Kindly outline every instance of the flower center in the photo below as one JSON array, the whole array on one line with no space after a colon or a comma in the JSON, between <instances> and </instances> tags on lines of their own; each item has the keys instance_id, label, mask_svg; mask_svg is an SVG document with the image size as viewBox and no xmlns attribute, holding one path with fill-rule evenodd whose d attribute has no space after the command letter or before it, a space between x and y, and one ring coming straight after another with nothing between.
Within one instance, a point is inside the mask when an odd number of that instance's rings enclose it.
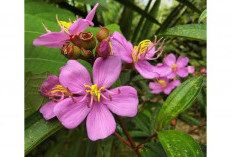
<instances>
[{"instance_id":1,"label":"flower center","mask_svg":"<svg viewBox=\"0 0 232 157\"><path fill-rule=\"evenodd\" d=\"M134 46L132 54L132 56L134 63L137 63L139 59L140 55L144 55L145 56L147 52L148 48L151 44L152 42L149 40L144 40L140 42L138 46Z\"/></svg>"},{"instance_id":2,"label":"flower center","mask_svg":"<svg viewBox=\"0 0 232 157\"><path fill-rule=\"evenodd\" d=\"M162 87L166 87L167 85L165 81L166 80L159 79L161 80L157 80L157 81Z\"/></svg>"},{"instance_id":3,"label":"flower center","mask_svg":"<svg viewBox=\"0 0 232 157\"><path fill-rule=\"evenodd\" d=\"M176 64L172 64L171 68L173 69L171 70L175 72L177 68L177 65Z\"/></svg>"},{"instance_id":4,"label":"flower center","mask_svg":"<svg viewBox=\"0 0 232 157\"><path fill-rule=\"evenodd\" d=\"M92 94L90 95L93 97L94 101L96 101L100 102L101 94L101 90L105 89L105 87L103 86L98 89L98 88L97 84L92 85L91 86L89 85L84 85L87 89L86 88L86 93Z\"/></svg>"}]
</instances>

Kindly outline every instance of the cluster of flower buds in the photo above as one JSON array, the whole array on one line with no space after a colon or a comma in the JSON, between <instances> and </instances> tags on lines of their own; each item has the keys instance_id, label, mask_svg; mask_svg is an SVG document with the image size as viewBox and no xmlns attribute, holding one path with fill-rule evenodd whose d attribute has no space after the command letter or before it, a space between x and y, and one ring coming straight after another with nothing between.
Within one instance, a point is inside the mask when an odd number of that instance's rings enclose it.
<instances>
[{"instance_id":1,"label":"cluster of flower buds","mask_svg":"<svg viewBox=\"0 0 232 157\"><path fill-rule=\"evenodd\" d=\"M98 32L97 33L97 37L96 35L98 42L98 46L97 44L96 52L97 56L101 57L105 57L104 58L111 55L111 51L112 52L109 40L109 36L110 30L108 28L104 27L100 27Z\"/></svg>"}]
</instances>

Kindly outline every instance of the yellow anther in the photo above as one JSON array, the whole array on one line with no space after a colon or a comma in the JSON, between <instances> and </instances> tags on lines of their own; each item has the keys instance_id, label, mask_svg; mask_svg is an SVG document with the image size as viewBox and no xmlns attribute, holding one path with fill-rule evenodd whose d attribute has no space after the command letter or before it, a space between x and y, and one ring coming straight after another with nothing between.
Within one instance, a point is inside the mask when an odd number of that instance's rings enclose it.
<instances>
[{"instance_id":1,"label":"yellow anther","mask_svg":"<svg viewBox=\"0 0 232 157\"><path fill-rule=\"evenodd\" d=\"M151 46L152 42L149 40L145 40L141 41L138 45L139 46L134 46L132 54L132 56L134 63L137 63L139 59L139 55L138 57L139 54L144 54L146 53L149 46Z\"/></svg>"},{"instance_id":2,"label":"yellow anther","mask_svg":"<svg viewBox=\"0 0 232 157\"><path fill-rule=\"evenodd\" d=\"M98 89L98 88L97 84L91 85L92 86L88 85L85 85L85 84L83 85L87 88L90 88L86 90L86 92L91 94L91 95L95 97L93 98L96 98L99 103L100 101L101 94L101 90L105 89L105 87L103 86Z\"/></svg>"},{"instance_id":3,"label":"yellow anther","mask_svg":"<svg viewBox=\"0 0 232 157\"><path fill-rule=\"evenodd\" d=\"M61 92L62 93L66 95L64 96L70 96L70 94L68 90L61 85L56 85L55 88L54 86L50 92L52 94L57 92Z\"/></svg>"},{"instance_id":4,"label":"yellow anther","mask_svg":"<svg viewBox=\"0 0 232 157\"><path fill-rule=\"evenodd\" d=\"M172 64L171 69L172 67L172 71L176 71L177 65L176 64Z\"/></svg>"},{"instance_id":5,"label":"yellow anther","mask_svg":"<svg viewBox=\"0 0 232 157\"><path fill-rule=\"evenodd\" d=\"M166 80L160 80L162 79L156 81L163 87L166 87L167 85L165 81Z\"/></svg>"},{"instance_id":6,"label":"yellow anther","mask_svg":"<svg viewBox=\"0 0 232 157\"><path fill-rule=\"evenodd\" d=\"M71 20L70 22L60 21L59 20L60 26L61 24L64 28L64 29L68 30L68 29L72 24Z\"/></svg>"},{"instance_id":7,"label":"yellow anther","mask_svg":"<svg viewBox=\"0 0 232 157\"><path fill-rule=\"evenodd\" d=\"M152 42L149 40L144 40L140 42L138 46L135 46L136 50L137 53L141 54L146 53L146 52L148 48L151 44Z\"/></svg>"}]
</instances>

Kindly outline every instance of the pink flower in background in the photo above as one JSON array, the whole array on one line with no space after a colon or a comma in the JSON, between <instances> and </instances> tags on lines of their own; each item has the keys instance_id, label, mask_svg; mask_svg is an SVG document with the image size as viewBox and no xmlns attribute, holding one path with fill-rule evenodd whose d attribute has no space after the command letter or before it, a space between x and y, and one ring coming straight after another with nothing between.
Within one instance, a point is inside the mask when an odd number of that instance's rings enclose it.
<instances>
[{"instance_id":1,"label":"pink flower in background","mask_svg":"<svg viewBox=\"0 0 232 157\"><path fill-rule=\"evenodd\" d=\"M200 71L201 74L206 74L207 72L206 68L202 68Z\"/></svg>"},{"instance_id":2,"label":"pink flower in background","mask_svg":"<svg viewBox=\"0 0 232 157\"><path fill-rule=\"evenodd\" d=\"M193 66L189 66L187 67L188 69L188 73L193 74L195 71L195 67Z\"/></svg>"},{"instance_id":3,"label":"pink flower in background","mask_svg":"<svg viewBox=\"0 0 232 157\"><path fill-rule=\"evenodd\" d=\"M171 53L172 54L170 54L164 58L164 64L168 65L172 71L172 73L166 77L170 79L171 79L175 77L177 75L181 77L185 77L188 76L189 72L192 73L193 70L194 72L193 66L189 67L186 67L186 66L188 63L189 59L187 57L179 56L177 60L176 59L175 55Z\"/></svg>"},{"instance_id":4,"label":"pink flower in background","mask_svg":"<svg viewBox=\"0 0 232 157\"><path fill-rule=\"evenodd\" d=\"M149 85L150 89L152 90L151 93L155 94L163 92L168 95L172 90L181 84L182 83L178 80L174 80L170 82L168 78L164 77L162 77L158 79L154 82L150 82Z\"/></svg>"},{"instance_id":5,"label":"pink flower in background","mask_svg":"<svg viewBox=\"0 0 232 157\"><path fill-rule=\"evenodd\" d=\"M120 74L121 70L121 60L117 57L111 56L105 59L101 57L97 58L93 66L93 85L91 82L91 78L86 68L78 62L74 60L69 60L65 66L60 69L59 82L62 87L72 93L72 96L64 99L56 104L53 110L48 110L46 111L54 113L62 124L64 126L69 129L76 128L87 116L86 124L88 136L91 140L103 139L115 132L116 127L116 123L114 118L111 112L121 116L134 117L137 113L138 100L137 91L133 87L127 86L123 86L112 89L108 89L118 78Z\"/></svg>"},{"instance_id":6,"label":"pink flower in background","mask_svg":"<svg viewBox=\"0 0 232 157\"><path fill-rule=\"evenodd\" d=\"M45 25L43 25L47 33L42 35L33 41L33 44L36 46L44 46L52 48L59 48L63 46L66 42L70 42L74 37L78 35L86 29L89 25L94 26L92 20L95 14L97 6L99 5L98 2L86 17L85 19L77 19L73 24L70 20L70 22L59 21L57 17L57 20L58 22L61 27L61 32L51 32L51 31L47 29Z\"/></svg>"},{"instance_id":7,"label":"pink flower in background","mask_svg":"<svg viewBox=\"0 0 232 157\"><path fill-rule=\"evenodd\" d=\"M165 76L171 73L171 69L166 65L154 66L149 63L148 60L154 60L158 58L161 54L163 50L163 42L160 47L156 50L156 46L160 40L156 41L153 43L149 40L145 40L141 42L140 42L138 46L133 46L130 42L125 39L125 37L118 32L114 32L114 33L110 35L110 40L112 47L114 57L115 56L119 56L124 63L134 64L135 69L140 73L140 75L147 79L151 79ZM154 59L153 56L159 51L161 52Z\"/></svg>"},{"instance_id":8,"label":"pink flower in background","mask_svg":"<svg viewBox=\"0 0 232 157\"><path fill-rule=\"evenodd\" d=\"M41 107L40 111L43 115L43 117L47 120L51 119L51 118L55 117L53 110L56 104L61 101L68 97L71 97L72 95L71 93L60 84L59 79L57 76L53 75L49 75L48 77L43 83L40 88L40 90L41 94L45 96L50 98L51 100Z\"/></svg>"}]
</instances>

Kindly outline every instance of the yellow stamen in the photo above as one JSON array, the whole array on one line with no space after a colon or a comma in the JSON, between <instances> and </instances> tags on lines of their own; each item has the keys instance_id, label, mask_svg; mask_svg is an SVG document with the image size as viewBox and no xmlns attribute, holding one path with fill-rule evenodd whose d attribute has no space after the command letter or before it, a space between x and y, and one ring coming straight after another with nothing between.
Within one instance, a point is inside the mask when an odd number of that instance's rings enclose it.
<instances>
[{"instance_id":1,"label":"yellow stamen","mask_svg":"<svg viewBox=\"0 0 232 157\"><path fill-rule=\"evenodd\" d=\"M151 46L152 42L149 40L145 40L141 41L138 45L139 46L134 46L132 54L133 61L136 62L134 63L138 62L139 56L137 55L141 54L145 54L147 51L149 46Z\"/></svg>"},{"instance_id":2,"label":"yellow stamen","mask_svg":"<svg viewBox=\"0 0 232 157\"><path fill-rule=\"evenodd\" d=\"M55 92L60 92L64 94L66 96L70 96L71 95L69 91L61 85L56 85L55 88L54 86L50 92L52 94L57 93Z\"/></svg>"},{"instance_id":3,"label":"yellow stamen","mask_svg":"<svg viewBox=\"0 0 232 157\"><path fill-rule=\"evenodd\" d=\"M176 71L177 65L176 64L172 64L171 69L172 67L172 71Z\"/></svg>"},{"instance_id":4,"label":"yellow stamen","mask_svg":"<svg viewBox=\"0 0 232 157\"><path fill-rule=\"evenodd\" d=\"M68 29L72 24L72 22L71 21L67 22L63 21L58 21L60 22L60 26L61 24L64 28L64 29L68 30Z\"/></svg>"},{"instance_id":5,"label":"yellow stamen","mask_svg":"<svg viewBox=\"0 0 232 157\"><path fill-rule=\"evenodd\" d=\"M97 101L100 102L101 93L101 89L102 90L106 88L103 86L98 89L98 88L97 84L92 85L91 86L89 85L83 85L87 88L88 88L90 89L86 90L86 92L91 94L91 95L95 97L93 98L97 98Z\"/></svg>"},{"instance_id":6,"label":"yellow stamen","mask_svg":"<svg viewBox=\"0 0 232 157\"><path fill-rule=\"evenodd\" d=\"M167 85L165 81L160 79L161 80L157 80L157 81L162 87L166 87Z\"/></svg>"}]
</instances>

